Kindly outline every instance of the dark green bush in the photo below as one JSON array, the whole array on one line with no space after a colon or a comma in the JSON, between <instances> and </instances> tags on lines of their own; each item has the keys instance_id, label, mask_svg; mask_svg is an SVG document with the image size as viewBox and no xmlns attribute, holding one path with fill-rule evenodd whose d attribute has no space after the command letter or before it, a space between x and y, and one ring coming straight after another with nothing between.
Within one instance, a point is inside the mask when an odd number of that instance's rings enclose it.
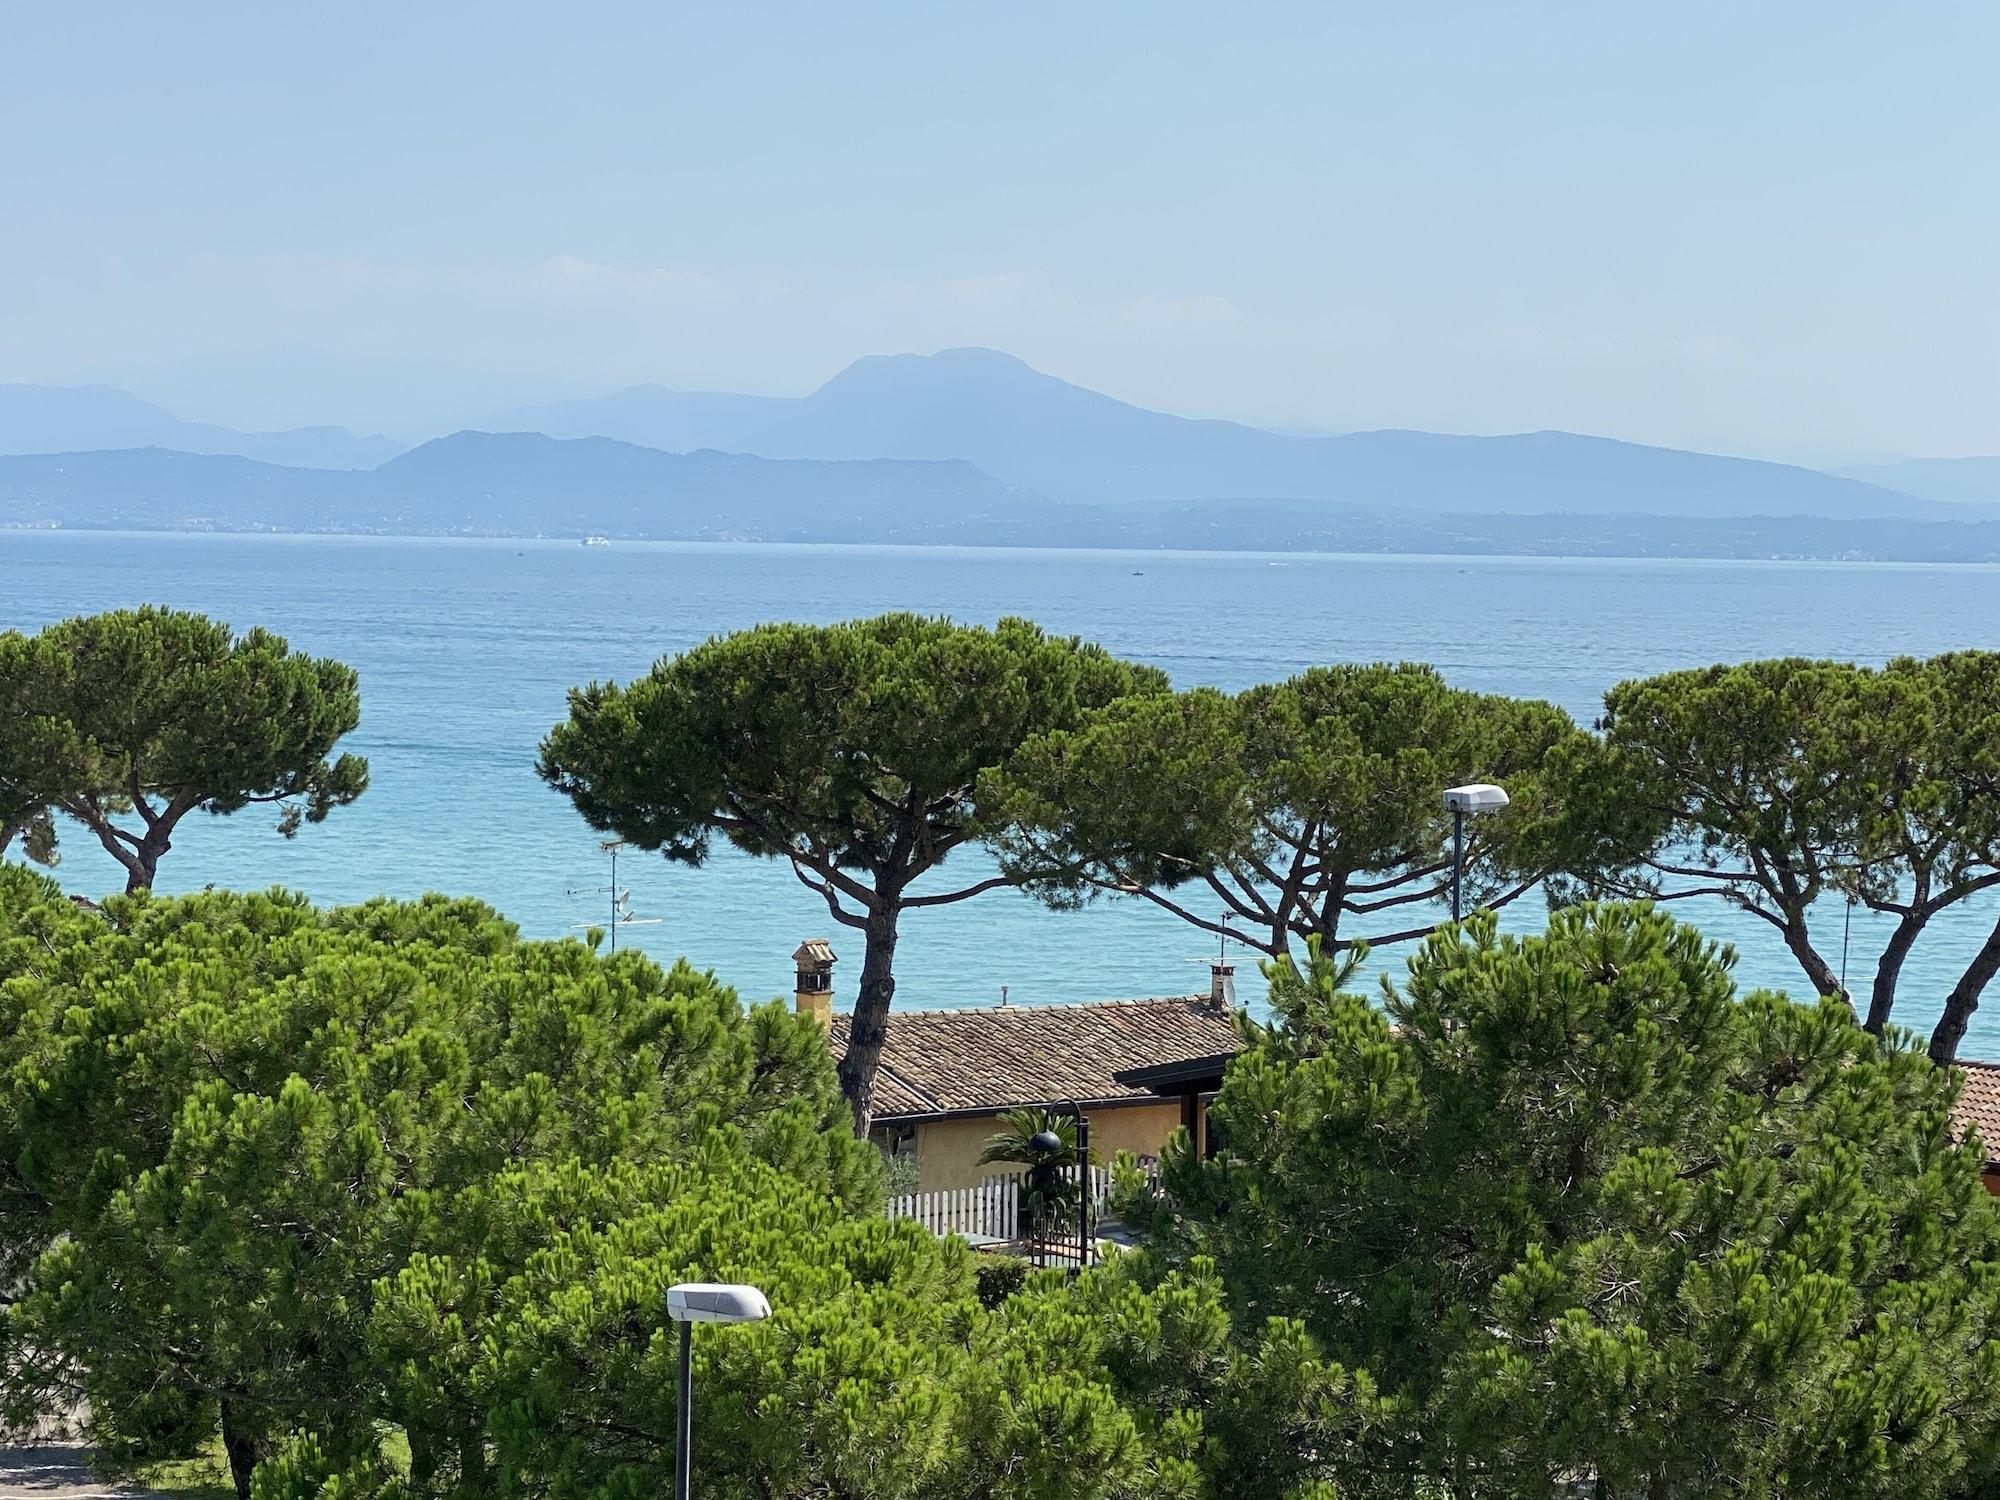
<instances>
[{"instance_id":1,"label":"dark green bush","mask_svg":"<svg viewBox=\"0 0 2000 1500\"><path fill-rule=\"evenodd\" d=\"M982 1305L989 1309L997 1308L1021 1290L1026 1282L1028 1263L1019 1257L991 1252L981 1252L975 1255L974 1271L977 1295Z\"/></svg>"}]
</instances>

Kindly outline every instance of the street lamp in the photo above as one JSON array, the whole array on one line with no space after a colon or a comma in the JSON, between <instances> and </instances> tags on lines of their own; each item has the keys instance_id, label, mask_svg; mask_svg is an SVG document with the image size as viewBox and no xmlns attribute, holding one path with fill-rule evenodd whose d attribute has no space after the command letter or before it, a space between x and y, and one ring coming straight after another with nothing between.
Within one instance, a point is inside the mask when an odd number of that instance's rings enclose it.
<instances>
[{"instance_id":1,"label":"street lamp","mask_svg":"<svg viewBox=\"0 0 2000 1500\"><path fill-rule=\"evenodd\" d=\"M1094 1245L1091 1231L1090 1122L1079 1103L1073 1099L1049 1105L1049 1113L1064 1112L1075 1121L1076 1145L1073 1153L1068 1152L1056 1131L1046 1128L1032 1136L1030 1144L1043 1159L1047 1172L1059 1179L1064 1167L1048 1159L1069 1156L1069 1164L1074 1166L1077 1197L1078 1268L1087 1268L1091 1263Z\"/></svg>"},{"instance_id":2,"label":"street lamp","mask_svg":"<svg viewBox=\"0 0 2000 1500\"><path fill-rule=\"evenodd\" d=\"M1036 1158L1030 1166L1027 1181L1034 1207L1030 1226L1031 1258L1036 1266L1046 1264L1047 1252L1044 1231L1052 1190L1061 1173L1058 1159L1064 1149L1061 1137L1054 1129L1044 1128L1031 1135L1029 1144Z\"/></svg>"},{"instance_id":3,"label":"street lamp","mask_svg":"<svg viewBox=\"0 0 2000 1500\"><path fill-rule=\"evenodd\" d=\"M675 1500L691 1500L691 1331L696 1322L726 1324L757 1322L769 1317L772 1309L763 1293L756 1287L743 1284L683 1283L668 1288L665 1305L669 1319L680 1324L675 1483Z\"/></svg>"},{"instance_id":4,"label":"street lamp","mask_svg":"<svg viewBox=\"0 0 2000 1500\"><path fill-rule=\"evenodd\" d=\"M1451 899L1452 921L1457 922L1461 915L1461 891L1465 818L1498 812L1509 805L1509 795L1498 785L1475 783L1447 789L1444 793L1444 804L1453 817L1453 849Z\"/></svg>"}]
</instances>

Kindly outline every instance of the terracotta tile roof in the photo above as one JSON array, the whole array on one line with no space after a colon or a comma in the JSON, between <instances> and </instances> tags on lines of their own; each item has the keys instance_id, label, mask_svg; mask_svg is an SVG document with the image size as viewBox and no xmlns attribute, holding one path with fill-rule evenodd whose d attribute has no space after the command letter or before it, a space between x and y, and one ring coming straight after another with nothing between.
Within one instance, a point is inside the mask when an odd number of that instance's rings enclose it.
<instances>
[{"instance_id":1,"label":"terracotta tile roof","mask_svg":"<svg viewBox=\"0 0 2000 1500\"><path fill-rule=\"evenodd\" d=\"M1153 1099L1148 1090L1119 1082L1114 1075L1122 1071L1233 1050L1239 1043L1232 1017L1212 1007L1206 996L1079 1004L995 1007L921 1011L892 1011L874 1098L877 1119L988 1111L1073 1099L1092 1102ZM833 1017L830 1042L837 1058L846 1050L850 1016Z\"/></svg>"},{"instance_id":2,"label":"terracotta tile roof","mask_svg":"<svg viewBox=\"0 0 2000 1500\"><path fill-rule=\"evenodd\" d=\"M1989 1161L2000 1160L2000 1064L1960 1059L1957 1064L1965 1073L1964 1085L1953 1111L1954 1122L1962 1132L1975 1125L1987 1149Z\"/></svg>"}]
</instances>

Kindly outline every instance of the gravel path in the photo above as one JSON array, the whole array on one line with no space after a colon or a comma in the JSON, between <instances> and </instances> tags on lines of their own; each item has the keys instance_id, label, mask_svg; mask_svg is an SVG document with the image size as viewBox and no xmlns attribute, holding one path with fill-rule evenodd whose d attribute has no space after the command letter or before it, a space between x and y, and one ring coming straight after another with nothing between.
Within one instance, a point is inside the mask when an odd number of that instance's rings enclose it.
<instances>
[{"instance_id":1,"label":"gravel path","mask_svg":"<svg viewBox=\"0 0 2000 1500\"><path fill-rule=\"evenodd\" d=\"M0 1448L0 1500L141 1500L150 1493L135 1486L103 1481L92 1473L86 1461L88 1450L75 1444Z\"/></svg>"}]
</instances>

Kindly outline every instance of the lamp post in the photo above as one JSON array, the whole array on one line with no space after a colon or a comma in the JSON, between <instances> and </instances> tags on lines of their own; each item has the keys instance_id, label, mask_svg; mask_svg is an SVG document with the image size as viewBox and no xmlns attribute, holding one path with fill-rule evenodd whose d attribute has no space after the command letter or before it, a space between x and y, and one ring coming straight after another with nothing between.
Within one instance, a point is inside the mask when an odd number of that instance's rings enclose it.
<instances>
[{"instance_id":1,"label":"lamp post","mask_svg":"<svg viewBox=\"0 0 2000 1500\"><path fill-rule=\"evenodd\" d=\"M1046 1215L1050 1186L1060 1171L1055 1159L1064 1147L1060 1137L1053 1129L1042 1129L1031 1136L1029 1144L1038 1157L1028 1172L1028 1182L1033 1196L1034 1214L1030 1229L1033 1261L1038 1267L1047 1263L1043 1225Z\"/></svg>"},{"instance_id":2,"label":"lamp post","mask_svg":"<svg viewBox=\"0 0 2000 1500\"><path fill-rule=\"evenodd\" d=\"M675 1480L675 1500L691 1500L691 1409L692 1389L691 1330L696 1322L726 1324L756 1322L770 1317L771 1307L760 1289L745 1284L681 1283L668 1288L665 1305L669 1319L680 1325Z\"/></svg>"},{"instance_id":3,"label":"lamp post","mask_svg":"<svg viewBox=\"0 0 2000 1500\"><path fill-rule=\"evenodd\" d=\"M1455 923L1461 918L1461 892L1465 821L1467 817L1496 813L1508 806L1510 800L1507 793L1498 785L1475 783L1451 788L1444 792L1444 802L1453 819L1453 846L1451 896L1451 916Z\"/></svg>"},{"instance_id":4,"label":"lamp post","mask_svg":"<svg viewBox=\"0 0 2000 1500\"><path fill-rule=\"evenodd\" d=\"M1091 1198L1089 1176L1089 1120L1075 1099L1051 1106L1051 1112L1059 1110L1073 1118L1076 1124L1076 1143L1073 1160L1075 1169L1078 1212L1078 1268L1087 1268L1091 1262L1094 1246L1091 1230ZM1037 1151L1047 1156L1063 1151L1061 1139L1054 1130L1036 1132L1030 1141Z\"/></svg>"}]
</instances>

